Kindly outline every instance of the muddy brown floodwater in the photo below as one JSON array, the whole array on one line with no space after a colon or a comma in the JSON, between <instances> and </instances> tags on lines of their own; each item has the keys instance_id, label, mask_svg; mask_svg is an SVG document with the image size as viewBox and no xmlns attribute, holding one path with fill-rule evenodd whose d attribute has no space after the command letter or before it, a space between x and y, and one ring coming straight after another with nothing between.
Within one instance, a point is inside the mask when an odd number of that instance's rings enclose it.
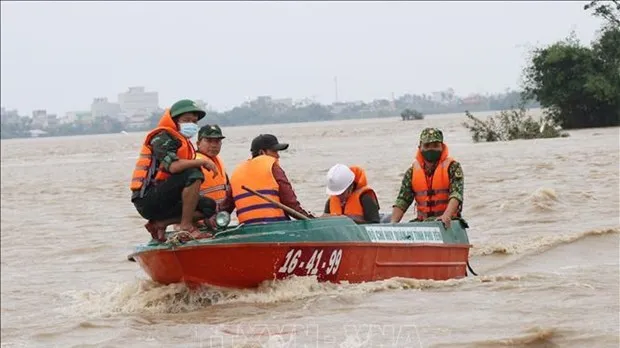
<instances>
[{"instance_id":1,"label":"muddy brown floodwater","mask_svg":"<svg viewBox=\"0 0 620 348\"><path fill-rule=\"evenodd\" d=\"M389 212L405 170L410 165L421 128L431 125L442 128L453 156L462 163L465 175L465 216L470 225L471 264L480 276L440 282L421 280L396 279L362 284L327 284L304 278L268 283L258 290L189 292L183 285L162 286L151 282L137 264L125 261L133 246L148 240L143 221L130 202L128 185L143 133L9 140L1 140L1 347L441 347L527 346L532 347L619 347L619 128L575 130L566 138L474 144L462 124L463 114L428 116L424 120L404 122L397 118L248 127L226 127L223 156L229 170L248 156L251 138L262 132L270 132L292 145L280 160L305 208L318 213L323 209L325 172L335 162L365 166L371 184L378 192L382 211Z\"/></svg>"}]
</instances>

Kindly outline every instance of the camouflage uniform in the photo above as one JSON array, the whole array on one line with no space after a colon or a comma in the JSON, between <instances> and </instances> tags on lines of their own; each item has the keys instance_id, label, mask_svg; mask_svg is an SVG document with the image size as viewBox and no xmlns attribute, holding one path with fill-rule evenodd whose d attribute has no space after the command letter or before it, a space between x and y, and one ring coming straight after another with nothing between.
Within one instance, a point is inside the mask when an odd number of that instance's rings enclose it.
<instances>
[{"instance_id":1,"label":"camouflage uniform","mask_svg":"<svg viewBox=\"0 0 620 348\"><path fill-rule=\"evenodd\" d=\"M216 124L208 124L202 127L201 127L198 133L198 142L202 139L224 139L226 138L223 134L220 126ZM226 179L227 190L231 190L230 183L228 173L222 173L225 175ZM197 148L197 152L201 152L198 150ZM204 178L207 180L207 177ZM202 154L205 155L207 154Z\"/></svg>"},{"instance_id":2,"label":"camouflage uniform","mask_svg":"<svg viewBox=\"0 0 620 348\"><path fill-rule=\"evenodd\" d=\"M150 146L151 144L153 153L157 161L162 164L166 171L168 171L171 164L178 159L177 150L181 145L178 140L165 131L161 131L151 139ZM204 178L200 173L200 171L194 171L189 175L188 180L192 182L196 179L203 180Z\"/></svg>"},{"instance_id":3,"label":"camouflage uniform","mask_svg":"<svg viewBox=\"0 0 620 348\"><path fill-rule=\"evenodd\" d=\"M464 177L461 164L455 160L449 165L448 172L450 184L450 190L449 199L453 198L457 199L462 207L464 195ZM404 175L399 192L393 207L397 207L404 211L406 211L415 200L412 185L412 179L413 169L411 165ZM443 142L443 134L439 129L433 128L425 128L420 135L420 143ZM425 167L425 171L428 176L432 175L436 167L436 164L431 166ZM435 219L434 216L428 219Z\"/></svg>"},{"instance_id":4,"label":"camouflage uniform","mask_svg":"<svg viewBox=\"0 0 620 348\"><path fill-rule=\"evenodd\" d=\"M197 167L191 167L179 172L173 173L165 180L156 184L152 182L145 187L143 194L141 190L132 190L132 201L141 216L148 220L162 221L180 217L182 213L182 193L184 189L197 181L203 182L204 176L201 169ZM179 140L163 129L154 136L149 143L153 154L156 169L161 165L168 173L172 163L178 160L177 151L181 144ZM170 107L170 118L174 118L186 113L194 113L199 120L207 114L191 100L185 99L177 102ZM216 201L206 197L199 197L196 210L202 212L205 217L210 218L216 212Z\"/></svg>"}]
</instances>

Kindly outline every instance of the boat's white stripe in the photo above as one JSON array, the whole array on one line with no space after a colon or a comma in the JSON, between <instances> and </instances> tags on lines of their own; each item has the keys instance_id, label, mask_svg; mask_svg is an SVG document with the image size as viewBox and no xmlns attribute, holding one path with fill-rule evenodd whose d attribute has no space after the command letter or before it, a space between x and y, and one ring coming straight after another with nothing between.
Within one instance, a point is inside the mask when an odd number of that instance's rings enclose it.
<instances>
[{"instance_id":1,"label":"boat's white stripe","mask_svg":"<svg viewBox=\"0 0 620 348\"><path fill-rule=\"evenodd\" d=\"M408 227L386 226L365 226L365 228L371 241L377 243L432 243L443 244L443 237L439 227L424 226Z\"/></svg>"}]
</instances>

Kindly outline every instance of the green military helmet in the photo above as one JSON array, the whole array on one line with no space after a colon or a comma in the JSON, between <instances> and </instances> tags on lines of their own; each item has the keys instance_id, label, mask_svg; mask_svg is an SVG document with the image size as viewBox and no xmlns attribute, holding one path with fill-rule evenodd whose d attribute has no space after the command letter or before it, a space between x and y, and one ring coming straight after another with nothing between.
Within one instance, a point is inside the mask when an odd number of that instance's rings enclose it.
<instances>
[{"instance_id":1,"label":"green military helmet","mask_svg":"<svg viewBox=\"0 0 620 348\"><path fill-rule=\"evenodd\" d=\"M431 127L423 129L420 135L420 144L425 144L435 142L443 142L443 139L444 140L442 131L437 128L429 128Z\"/></svg>"},{"instance_id":2,"label":"green military helmet","mask_svg":"<svg viewBox=\"0 0 620 348\"><path fill-rule=\"evenodd\" d=\"M198 140L205 138L219 139L223 139L226 137L224 136L223 136L221 128L217 125L213 125L206 125L200 128L199 132L198 133Z\"/></svg>"},{"instance_id":3,"label":"green military helmet","mask_svg":"<svg viewBox=\"0 0 620 348\"><path fill-rule=\"evenodd\" d=\"M185 113L193 113L197 114L199 120L206 116L206 112L195 102L189 99L184 99L178 101L171 106L170 110L170 114L173 119Z\"/></svg>"}]
</instances>

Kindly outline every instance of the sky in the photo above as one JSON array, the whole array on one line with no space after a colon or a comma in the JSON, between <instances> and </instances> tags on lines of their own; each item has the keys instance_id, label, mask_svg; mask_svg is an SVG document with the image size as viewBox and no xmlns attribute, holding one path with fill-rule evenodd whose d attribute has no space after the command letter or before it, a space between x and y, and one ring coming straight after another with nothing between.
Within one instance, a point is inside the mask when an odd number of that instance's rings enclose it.
<instances>
[{"instance_id":1,"label":"sky","mask_svg":"<svg viewBox=\"0 0 620 348\"><path fill-rule=\"evenodd\" d=\"M47 109L49 113L63 114L69 111L88 110L94 97L107 97L113 101L130 86L144 86L147 90L159 92L160 106L165 107L182 98L202 99L217 110L224 110L261 95L270 95L276 98L314 98L323 104L335 101L334 76L338 78L338 97L339 101L370 100L412 93L419 94L453 88L458 95L501 92L508 88L517 89L529 50L567 37L573 29L582 43L591 43L602 22L583 10L583 1L551 2L351 2L144 2L2 2L1 6L1 105L27 115L34 109Z\"/></svg>"}]
</instances>

